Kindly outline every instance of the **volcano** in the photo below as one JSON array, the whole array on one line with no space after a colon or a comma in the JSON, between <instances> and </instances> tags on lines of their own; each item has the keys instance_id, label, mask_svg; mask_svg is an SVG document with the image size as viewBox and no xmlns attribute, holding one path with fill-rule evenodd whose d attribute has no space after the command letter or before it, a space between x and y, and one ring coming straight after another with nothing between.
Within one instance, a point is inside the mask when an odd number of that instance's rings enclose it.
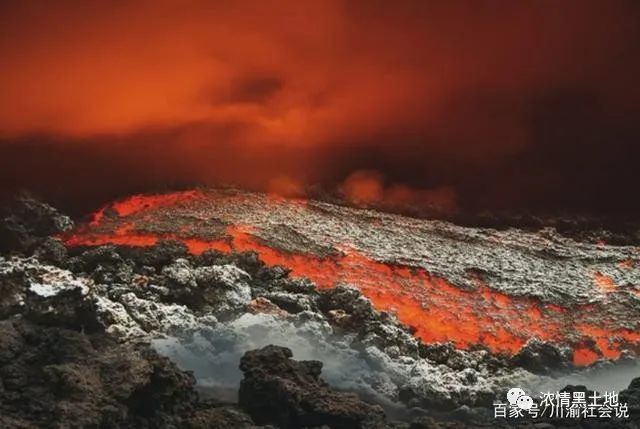
<instances>
[{"instance_id":1,"label":"volcano","mask_svg":"<svg viewBox=\"0 0 640 429\"><path fill-rule=\"evenodd\" d=\"M356 287L380 311L392 313L424 344L450 344L461 350L483 349L497 355L516 356L530 341L539 341L570 349L574 366L586 366L600 360L615 360L623 356L638 356L640 347L640 248L583 242L561 235L552 228L543 228L534 232L513 228L502 230L458 226L449 222L419 219L305 199L291 199L230 189L200 189L152 195L137 195L110 203L95 213L90 221L61 236L68 248L94 247L109 244L134 247L152 246L167 240L182 242L194 256L209 252L254 252L264 264L287 268L291 276L310 279L319 289L329 289L341 285Z\"/></svg>"}]
</instances>

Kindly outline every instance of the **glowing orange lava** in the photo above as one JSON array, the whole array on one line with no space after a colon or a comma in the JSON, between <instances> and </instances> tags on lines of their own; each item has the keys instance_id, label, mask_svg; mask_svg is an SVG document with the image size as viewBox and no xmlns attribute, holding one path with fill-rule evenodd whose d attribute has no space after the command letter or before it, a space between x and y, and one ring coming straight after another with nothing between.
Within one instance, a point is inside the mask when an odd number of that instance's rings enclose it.
<instances>
[{"instance_id":1,"label":"glowing orange lava","mask_svg":"<svg viewBox=\"0 0 640 429\"><path fill-rule=\"evenodd\" d=\"M133 226L125 223L112 234L86 234L72 235L65 239L65 244L69 246L95 246L111 244L136 247L141 246L151 246L156 244L160 240L157 236L150 234L139 233L133 230Z\"/></svg>"},{"instance_id":2,"label":"glowing orange lava","mask_svg":"<svg viewBox=\"0 0 640 429\"><path fill-rule=\"evenodd\" d=\"M574 351L573 361L574 365L579 366L585 366L590 364L596 361L599 357L597 353L588 348L579 348Z\"/></svg>"},{"instance_id":3,"label":"glowing orange lava","mask_svg":"<svg viewBox=\"0 0 640 429\"><path fill-rule=\"evenodd\" d=\"M415 328L415 335L426 343L452 342L457 348L466 349L481 344L493 352L514 355L532 338L557 343L569 343L574 349L574 365L588 365L600 358L617 359L626 345L640 345L640 333L624 329L595 326L583 318L598 310L585 305L569 308L539 302L533 298L507 295L492 289L478 278L475 290L462 289L422 269L405 266L391 265L373 260L357 250L346 247L342 249L342 255L324 258L308 254L290 253L279 251L256 239L250 226L234 225L226 229L226 239L204 240L178 234L150 234L137 231L125 219L112 234L99 232L99 228L80 229L65 239L67 246L112 244L132 246L150 246L162 239L181 240L192 254L198 254L211 249L227 253L233 251L253 251L268 266L280 265L290 269L292 276L308 278L320 288L331 288L338 284L349 284L358 288L378 310L394 312L402 323ZM136 196L112 206L120 217L161 205L171 205L199 196L195 191L161 196ZM617 288L611 277L596 272L593 279L603 291L610 292ZM567 340L567 333L578 335L572 340ZM94 221L100 222L101 216L95 216Z\"/></svg>"},{"instance_id":4,"label":"glowing orange lava","mask_svg":"<svg viewBox=\"0 0 640 429\"><path fill-rule=\"evenodd\" d=\"M123 217L129 216L144 210L161 207L172 206L201 196L200 192L196 190L187 190L189 191L166 193L168 194L148 195L135 195L123 200L115 202L109 206L115 211L118 216ZM103 218L107 206L94 213L90 225L95 226L99 225Z\"/></svg>"},{"instance_id":5,"label":"glowing orange lava","mask_svg":"<svg viewBox=\"0 0 640 429\"><path fill-rule=\"evenodd\" d=\"M597 271L594 275L594 280L601 290L605 292L612 292L616 290L617 286L612 278Z\"/></svg>"}]
</instances>

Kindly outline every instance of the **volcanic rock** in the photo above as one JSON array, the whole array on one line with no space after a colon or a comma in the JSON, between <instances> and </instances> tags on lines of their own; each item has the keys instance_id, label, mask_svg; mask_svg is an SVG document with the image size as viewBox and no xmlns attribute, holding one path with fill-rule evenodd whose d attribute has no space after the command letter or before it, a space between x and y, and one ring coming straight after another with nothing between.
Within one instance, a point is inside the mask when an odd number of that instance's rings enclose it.
<instances>
[{"instance_id":1,"label":"volcanic rock","mask_svg":"<svg viewBox=\"0 0 640 429\"><path fill-rule=\"evenodd\" d=\"M0 427L9 429L41 427L52 428L84 427L117 428L210 428L223 427L254 428L252 421L245 413L233 406L199 401L193 375L179 370L175 365L143 343L115 341L148 337L153 332L170 332L196 325L203 326L210 318L204 317L199 321L182 306L174 304L161 305L138 297L132 292L117 294L119 301L111 301L103 286L83 277L77 277L68 271L40 263L34 258L0 258L0 286L6 294L0 295L0 307L3 311L0 323Z\"/></svg>"},{"instance_id":2,"label":"volcanic rock","mask_svg":"<svg viewBox=\"0 0 640 429\"><path fill-rule=\"evenodd\" d=\"M174 240L161 240L156 244L147 248L125 247L119 248L119 253L125 258L130 259L140 266L148 266L157 268L168 264L178 258L187 256L187 248L182 242Z\"/></svg>"},{"instance_id":3,"label":"volcanic rock","mask_svg":"<svg viewBox=\"0 0 640 429\"><path fill-rule=\"evenodd\" d=\"M227 404L217 404L214 402L211 406L205 402L196 409L189 417L185 419L183 424L186 429L253 429L262 428L269 429L268 427L260 426L256 426L251 419L243 410L236 406Z\"/></svg>"},{"instance_id":4,"label":"volcanic rock","mask_svg":"<svg viewBox=\"0 0 640 429\"><path fill-rule=\"evenodd\" d=\"M228 314L246 306L252 299L250 287L247 282L252 278L249 274L235 266L230 264L205 266L194 268L187 259L179 258L162 269L170 300L185 305L194 310L203 310L206 306L219 315Z\"/></svg>"},{"instance_id":5,"label":"volcanic rock","mask_svg":"<svg viewBox=\"0 0 640 429\"><path fill-rule=\"evenodd\" d=\"M121 428L125 427L146 428L170 428L174 427L203 428L222 427L220 417L224 417L227 427L254 428L249 417L233 407L226 408L204 407L199 403L193 376L179 370L168 360L148 348L117 344L102 335L88 335L70 329L47 327L18 319L0 321L0 428L28 428L35 427L60 428L79 427Z\"/></svg>"},{"instance_id":6,"label":"volcanic rock","mask_svg":"<svg viewBox=\"0 0 640 429\"><path fill-rule=\"evenodd\" d=\"M421 427L465 427L475 422L442 423L450 417L477 418L476 407L487 407L511 386L525 386L556 370L574 370L562 345L531 339L512 357L481 344L459 344L441 337L425 342L441 324L425 324L420 331L398 313L395 303L418 298L426 300L413 309L416 323L438 314L440 304L455 317L445 320L448 329L473 327L487 311L493 316L484 332L462 330L462 334L498 340L515 332L517 341L528 337L529 331L504 324L528 318L544 323L549 315L562 322L572 307L555 308L565 301L598 309L580 315L589 329L607 321L621 335L636 328L636 249L573 243L550 232L488 231L346 209L316 202L296 206L279 203L275 208L253 194L238 199L243 211L227 205L179 206L184 213L177 217L170 206L163 209L161 222L153 213L135 213L126 217L140 234L160 233L158 243L149 247L110 245L71 246L67 257L56 239L38 240L32 258L0 258L0 319L46 331L69 332L88 338L93 348L77 348L89 357L90 375L102 368L92 356L101 353L109 357L111 347L148 360L145 343L174 360L180 368L193 370L202 391L220 392L220 385L233 395L242 376L236 365L246 351L280 343L306 362L324 361L323 380L319 378L320 365L291 361L291 352L257 352L244 370L250 397L273 399L250 413L292 426L305 419L337 422L339 428L386 424L379 409L341 391L356 392L363 400L382 405L390 414L409 421L409 410L438 409L444 414L420 421ZM142 397L154 396L145 389L152 380L135 381L138 395L129 401L123 422L136 427L252 427L252 420L238 407L194 400L182 377L163 367L158 370L171 387L166 393L160 387L157 409L147 409ZM230 226L241 220L259 225L252 235L232 229L216 244L230 253L211 249L194 255L176 230L176 222L189 222L217 211ZM114 213L86 237L98 244L121 220ZM12 353L25 341L7 329L2 350ZM561 279L560 264L568 267L567 285L548 285L545 270L551 266L553 279ZM46 381L55 384L77 373L65 368L49 371ZM19 427L22 417L12 410L0 427ZM630 342L609 343L625 356L633 356ZM92 375L86 383L108 393L103 380ZM426 272L425 268L464 282L448 283ZM117 416L123 415L118 401L106 400ZM346 249L340 244L349 236L356 251ZM265 208L271 209L276 222L266 221ZM607 336L596 332L587 345ZM469 257L462 272L456 261ZM581 282L594 276L602 285ZM463 307L447 299L463 297ZM188 237L199 236L196 224ZM478 300L484 305L467 311ZM490 288L482 282L498 279ZM71 384L70 392L84 389ZM256 251L239 251L255 245ZM325 232L329 245L322 244Z\"/></svg>"},{"instance_id":7,"label":"volcanic rock","mask_svg":"<svg viewBox=\"0 0 640 429\"><path fill-rule=\"evenodd\" d=\"M286 317L288 314L288 312L282 309L264 297L258 297L251 301L247 307L247 311L254 314L258 314L259 313L276 315L282 317Z\"/></svg>"},{"instance_id":8,"label":"volcanic rock","mask_svg":"<svg viewBox=\"0 0 640 429\"><path fill-rule=\"evenodd\" d=\"M5 292L0 299L0 309L4 309L4 317L8 317L14 314L23 314L27 319L53 326L70 327L74 329L86 329L92 331L99 329L92 303L88 295L93 284L91 280L75 277L68 271L48 265L42 265L34 258L21 258L13 257L7 260L0 256L0 288Z\"/></svg>"},{"instance_id":9,"label":"volcanic rock","mask_svg":"<svg viewBox=\"0 0 640 429\"><path fill-rule=\"evenodd\" d=\"M72 229L74 224L70 218L60 213L54 208L47 204L41 202L26 194L20 194L0 209L0 252L16 251L29 253L43 238Z\"/></svg>"},{"instance_id":10,"label":"volcanic rock","mask_svg":"<svg viewBox=\"0 0 640 429\"><path fill-rule=\"evenodd\" d=\"M325 372L325 378L342 389L358 392L371 400L392 408L402 407L402 401L409 405L446 404L452 408L460 404L489 404L496 394L507 386L523 382L530 374L519 369L493 363L494 357L485 351L452 351L446 361L437 365L428 349L421 350L419 341L392 316L375 311L358 290L342 287L320 293L307 289L305 281L280 279L267 286L246 273L254 263L249 259L249 267L227 264L232 258L226 259L223 265L198 265L196 258L178 259L150 278L136 273L129 283L96 284L94 272L74 274L67 270L40 263L36 258L0 259L0 287L7 291L0 301L7 316L21 314L35 322L93 333L105 332L122 343L154 341L154 346L187 369L193 369L202 380L217 376L203 369L209 367L229 377L222 380L222 385L237 385L242 377L233 373L242 354L249 349L274 344L285 344L306 357L331 361ZM266 294L291 294L310 303L325 301L325 312L314 308L298 312L258 312L251 314L251 306L233 306L235 310L221 320L211 314L232 306L234 288L249 291L241 302ZM80 255L79 264L97 270L111 263L128 266L132 262L105 248ZM201 311L177 302L174 294L181 290L179 284L187 285L194 297L202 293L198 277L208 297L220 299L219 308L211 298L209 311ZM344 323L336 318L337 313L347 311L359 317L360 323ZM176 344L168 349L159 342L162 337L171 339ZM292 285L302 286L305 293L291 293ZM177 353L171 351L176 347L184 351ZM134 272L144 268L134 265ZM173 282L171 287L158 285ZM182 294L181 299L194 299Z\"/></svg>"},{"instance_id":11,"label":"volcanic rock","mask_svg":"<svg viewBox=\"0 0 640 429\"><path fill-rule=\"evenodd\" d=\"M47 237L41 241L41 243L34 249L33 255L39 260L43 262L48 262L54 265L61 267L65 266L68 255L67 249L64 245L63 241L59 238Z\"/></svg>"},{"instance_id":12,"label":"volcanic rock","mask_svg":"<svg viewBox=\"0 0 640 429\"><path fill-rule=\"evenodd\" d=\"M284 347L268 346L262 349L248 352L241 358L240 367L244 374L244 378L240 384L239 399L240 404L252 417L257 422L275 424L284 429L293 428L326 426L336 429L376 428L383 427L385 418L381 408L361 401L353 394L332 391L324 381L319 378L323 363L316 361L291 361L292 351Z\"/></svg>"},{"instance_id":13,"label":"volcanic rock","mask_svg":"<svg viewBox=\"0 0 640 429\"><path fill-rule=\"evenodd\" d=\"M621 402L626 402L628 405L631 418L635 421L640 421L640 377L639 377L632 380L628 388L619 394L619 398Z\"/></svg>"},{"instance_id":14,"label":"volcanic rock","mask_svg":"<svg viewBox=\"0 0 640 429\"><path fill-rule=\"evenodd\" d=\"M323 201L274 199L264 195L231 189L212 189L201 188L189 192L150 196L140 195L118 202L114 206L136 208L111 216L96 216L100 221L75 231L64 240L69 247L118 243L139 246L168 239L181 241L195 257L188 258L193 266L230 264L239 267L251 276L252 297L264 296L288 311L315 311L313 304L279 292L306 293L292 290L273 290L286 274L295 279L308 278L321 290L343 285L358 289L371 305L345 302L358 308L343 308L339 296L318 300L321 311L346 327L370 322L371 310L393 314L423 342L429 344L453 344L457 349L490 351L494 355L514 356L522 351L523 362L532 361L531 351L521 349L530 341L539 341L562 348L569 347L572 353L570 365L580 366L592 364L599 359L613 359L625 353L637 354L640 341L635 334L640 327L640 267L637 247L577 241L559 233L561 223L542 228L540 222L533 219L533 229L463 227L447 222L421 219L335 205ZM554 369L539 362L530 367L539 372ZM266 292L278 292L269 298Z\"/></svg>"},{"instance_id":15,"label":"volcanic rock","mask_svg":"<svg viewBox=\"0 0 640 429\"><path fill-rule=\"evenodd\" d=\"M363 297L356 288L340 285L335 288L322 293L319 304L320 308L323 312L327 312L337 310L341 310L350 316L352 323L359 324L374 318L375 312L369 300Z\"/></svg>"},{"instance_id":16,"label":"volcanic rock","mask_svg":"<svg viewBox=\"0 0 640 429\"><path fill-rule=\"evenodd\" d=\"M511 360L514 364L538 374L547 374L553 371L558 371L570 369L571 353L567 348L561 348L555 345L539 341L534 339L529 341Z\"/></svg>"},{"instance_id":17,"label":"volcanic rock","mask_svg":"<svg viewBox=\"0 0 640 429\"><path fill-rule=\"evenodd\" d=\"M246 272L234 265L228 264L224 265L216 265L197 268L195 273L198 286L203 290L202 299L205 303L208 303L217 308L218 313L237 311L245 306L252 300L251 289L248 283L252 277Z\"/></svg>"},{"instance_id":18,"label":"volcanic rock","mask_svg":"<svg viewBox=\"0 0 640 429\"><path fill-rule=\"evenodd\" d=\"M271 292L264 295L268 300L289 313L297 313L314 309L315 305L307 295L303 294L298 294L286 292Z\"/></svg>"}]
</instances>

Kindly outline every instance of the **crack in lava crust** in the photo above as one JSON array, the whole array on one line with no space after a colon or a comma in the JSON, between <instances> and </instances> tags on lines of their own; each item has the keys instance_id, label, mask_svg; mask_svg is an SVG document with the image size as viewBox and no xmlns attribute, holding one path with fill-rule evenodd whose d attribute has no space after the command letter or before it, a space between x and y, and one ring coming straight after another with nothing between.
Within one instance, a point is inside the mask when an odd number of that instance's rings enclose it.
<instances>
[{"instance_id":1,"label":"crack in lava crust","mask_svg":"<svg viewBox=\"0 0 640 429\"><path fill-rule=\"evenodd\" d=\"M496 353L515 354L532 338L572 347L575 365L588 365L600 358L617 359L625 349L637 354L640 342L637 313L638 303L637 287L631 284L622 291L612 277L598 271L589 271L592 293L584 303L570 301L567 305L523 293L509 294L495 289L481 274L484 267L465 272L472 287L460 287L444 277L433 274L423 267L395 261L378 261L359 248L357 236L352 242L328 242L336 252L319 255L321 245L303 225L311 219L300 220L296 217L307 217L321 209L332 219L324 227L342 229L346 222L365 222L375 227L394 219L399 223L406 222L406 218L383 215L377 218L369 212L360 220L345 221L343 217L362 216L350 209L299 200L292 201L239 192L199 190L150 196L137 195L105 207L95 214L92 221L63 238L68 246L95 246L105 244L132 246L152 246L162 239L171 239L183 242L192 254L199 254L210 249L223 252L254 251L266 265L282 265L291 270L291 275L308 278L321 288L329 288L341 283L356 286L369 298L377 309L396 313L401 322L415 328L415 335L426 343L452 342L456 347L464 349L481 345ZM627 272L634 269L631 263L637 255L637 249L627 249L612 265ZM450 226L447 235L452 236L467 234L475 239L476 230ZM268 230L275 225L279 226L278 237L285 236L285 245L270 239ZM377 245L383 248L388 245L383 234ZM218 223L216 228L208 228L212 215ZM498 242L509 242L511 237L504 236ZM489 236L486 242L495 242L495 237ZM260 218L252 224L246 221Z\"/></svg>"}]
</instances>

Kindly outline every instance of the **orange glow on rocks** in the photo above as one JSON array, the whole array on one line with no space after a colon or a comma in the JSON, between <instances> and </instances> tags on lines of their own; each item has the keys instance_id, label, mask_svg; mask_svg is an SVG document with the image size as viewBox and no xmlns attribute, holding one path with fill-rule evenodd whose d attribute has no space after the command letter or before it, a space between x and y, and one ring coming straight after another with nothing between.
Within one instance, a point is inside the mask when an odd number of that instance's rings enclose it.
<instances>
[{"instance_id":1,"label":"orange glow on rocks","mask_svg":"<svg viewBox=\"0 0 640 429\"><path fill-rule=\"evenodd\" d=\"M329 288L341 283L355 285L369 298L378 310L396 313L400 321L416 329L416 335L426 343L452 341L457 347L466 349L475 344L483 344L495 352L516 353L532 335L545 340L558 340L560 336L557 314L553 310L543 309L548 319L540 323L541 310L537 307L535 302L526 300L513 301L510 297L483 287L480 291L462 291L441 278L432 276L423 270L416 270L406 267L392 266L374 261L353 250L347 250L345 256L337 259L318 259L310 256L285 254L258 243L247 233L237 229L229 231L233 238L233 249L243 251L256 251L266 264L284 266L290 269L293 276L310 278L319 288Z\"/></svg>"},{"instance_id":2,"label":"orange glow on rocks","mask_svg":"<svg viewBox=\"0 0 640 429\"><path fill-rule=\"evenodd\" d=\"M617 286L612 278L597 271L594 275L594 279L595 283L599 286L602 291L607 292L612 292L616 290Z\"/></svg>"},{"instance_id":3,"label":"orange glow on rocks","mask_svg":"<svg viewBox=\"0 0 640 429\"><path fill-rule=\"evenodd\" d=\"M573 358L574 365L579 366L584 366L588 365L592 363L598 359L598 354L587 348L580 348L575 350Z\"/></svg>"},{"instance_id":4,"label":"orange glow on rocks","mask_svg":"<svg viewBox=\"0 0 640 429\"><path fill-rule=\"evenodd\" d=\"M198 191L156 196L135 196L111 206L120 218L110 218L119 225L113 233L99 221L106 215L96 216L89 226L80 228L64 239L68 246L112 244L130 246L150 246L162 239L171 239L183 242L191 253L198 254L211 249L223 252L254 251L267 266L279 265L291 269L290 276L308 278L320 288L331 288L338 284L354 285L370 300L376 309L395 313L401 322L415 329L415 335L426 343L452 342L457 348L466 349L480 345L496 353L515 354L532 338L571 346L574 351L574 365L587 365L600 358L617 359L624 348L637 347L640 342L640 333L617 326L595 326L588 315L601 311L594 305L564 307L549 303L543 303L531 297L506 295L493 289L479 278L475 278L475 289L463 289L420 268L382 263L345 244L337 255L326 257L280 250L257 238L255 228L249 225L231 225L223 229L221 238L213 239L198 238L185 228L179 228L178 232L153 234L136 230L126 217L137 212L146 219L144 211L165 204L181 204L184 200L199 197ZM593 279L602 290L609 292L617 288L611 278L596 272Z\"/></svg>"},{"instance_id":5,"label":"orange glow on rocks","mask_svg":"<svg viewBox=\"0 0 640 429\"><path fill-rule=\"evenodd\" d=\"M186 238L181 240L187 247L190 253L197 255L201 254L208 250L216 250L221 252L228 253L232 251L231 247L228 243L223 240L218 240L208 241L190 238Z\"/></svg>"},{"instance_id":6,"label":"orange glow on rocks","mask_svg":"<svg viewBox=\"0 0 640 429\"><path fill-rule=\"evenodd\" d=\"M119 228L112 234L81 234L68 237L64 242L69 246L95 246L111 244L136 247L143 246L150 246L155 245L158 241L158 237L148 234L139 233L133 230L133 226L129 224L125 224Z\"/></svg>"},{"instance_id":7,"label":"orange glow on rocks","mask_svg":"<svg viewBox=\"0 0 640 429\"><path fill-rule=\"evenodd\" d=\"M190 190L188 191L154 195L135 195L121 201L117 201L110 205L110 208L114 210L117 215L121 217L125 217L147 209L174 205L180 202L187 201L199 196L198 191ZM93 214L92 218L91 225L95 226L99 225L105 214L106 208L103 208Z\"/></svg>"},{"instance_id":8,"label":"orange glow on rocks","mask_svg":"<svg viewBox=\"0 0 640 429\"><path fill-rule=\"evenodd\" d=\"M189 191L179 192L157 195L136 195L119 202L115 202L112 206L119 216L124 217L128 216L146 209L174 205L180 202L195 198L200 194L196 191L191 190Z\"/></svg>"},{"instance_id":9,"label":"orange glow on rocks","mask_svg":"<svg viewBox=\"0 0 640 429\"><path fill-rule=\"evenodd\" d=\"M592 326L578 324L576 327L578 331L582 333L585 337L594 339L597 346L600 351L605 358L616 359L620 356L620 345L624 343L636 343L640 342L640 333L634 332L627 329L620 329L612 331Z\"/></svg>"},{"instance_id":10,"label":"orange glow on rocks","mask_svg":"<svg viewBox=\"0 0 640 429\"><path fill-rule=\"evenodd\" d=\"M627 260L622 261L618 264L620 268L626 269L630 269L634 267L636 263L635 262L635 261L631 259L627 259Z\"/></svg>"}]
</instances>

